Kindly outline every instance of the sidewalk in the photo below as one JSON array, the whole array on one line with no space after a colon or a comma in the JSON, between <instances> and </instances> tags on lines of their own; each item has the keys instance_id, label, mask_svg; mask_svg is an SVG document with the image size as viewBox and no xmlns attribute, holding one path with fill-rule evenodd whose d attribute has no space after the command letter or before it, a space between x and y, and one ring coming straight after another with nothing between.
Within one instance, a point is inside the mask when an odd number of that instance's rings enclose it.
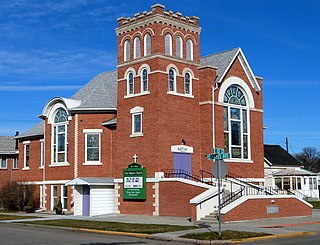
<instances>
[{"instance_id":1,"label":"sidewalk","mask_svg":"<svg viewBox=\"0 0 320 245\"><path fill-rule=\"evenodd\" d=\"M235 222L222 224L222 230L248 231L253 232L263 232L275 235L286 234L286 236L303 234L307 231L316 231L320 230L320 210L313 210L313 214L312 217L296 217L280 218L260 220ZM28 214L24 213L8 214L9 215L29 216L34 220L44 220L67 219L102 221L127 223L158 224L188 226L193 226L193 223L189 222L187 218L179 217L171 217L136 215L118 215L114 214L91 217L68 215L56 215L53 213L42 212L38 213ZM146 236L151 239L184 241L179 236L190 233L207 232L209 229L203 228L173 232L155 234ZM218 230L218 224L211 224L211 230L216 231ZM9 220L5 221L0 221L8 223L13 222L20 222L26 220Z\"/></svg>"}]
</instances>

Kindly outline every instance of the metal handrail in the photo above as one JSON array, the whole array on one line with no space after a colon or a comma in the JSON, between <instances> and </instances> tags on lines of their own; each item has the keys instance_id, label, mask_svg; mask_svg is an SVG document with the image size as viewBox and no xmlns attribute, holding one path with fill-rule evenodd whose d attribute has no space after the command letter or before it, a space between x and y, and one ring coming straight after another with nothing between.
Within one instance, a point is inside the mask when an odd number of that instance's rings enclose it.
<instances>
[{"instance_id":1,"label":"metal handrail","mask_svg":"<svg viewBox=\"0 0 320 245\"><path fill-rule=\"evenodd\" d=\"M167 178L174 177L179 178L190 179L195 181L198 182L204 183L210 185L214 185L214 183L209 181L206 181L200 177L184 170L182 169L163 169L160 171L164 172L164 176Z\"/></svg>"}]
</instances>

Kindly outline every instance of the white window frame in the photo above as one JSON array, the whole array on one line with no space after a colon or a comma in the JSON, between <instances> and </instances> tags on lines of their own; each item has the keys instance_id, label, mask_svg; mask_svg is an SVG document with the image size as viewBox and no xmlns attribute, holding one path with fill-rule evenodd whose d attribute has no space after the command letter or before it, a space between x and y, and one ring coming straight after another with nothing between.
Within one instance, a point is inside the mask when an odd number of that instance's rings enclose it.
<instances>
[{"instance_id":1,"label":"white window frame","mask_svg":"<svg viewBox=\"0 0 320 245\"><path fill-rule=\"evenodd\" d=\"M170 33L166 33L164 38L165 40L165 54L168 55L172 55L172 37ZM169 38L168 40L166 39Z\"/></svg>"},{"instance_id":2,"label":"white window frame","mask_svg":"<svg viewBox=\"0 0 320 245\"><path fill-rule=\"evenodd\" d=\"M141 42L140 37L136 36L138 37L135 37L134 42L134 59L142 57L141 56Z\"/></svg>"},{"instance_id":3,"label":"white window frame","mask_svg":"<svg viewBox=\"0 0 320 245\"><path fill-rule=\"evenodd\" d=\"M186 44L186 58L187 60L191 60L192 62L193 58L193 41L191 39L187 39Z\"/></svg>"},{"instance_id":4,"label":"white window frame","mask_svg":"<svg viewBox=\"0 0 320 245\"><path fill-rule=\"evenodd\" d=\"M151 41L151 36L148 32L144 37L144 56L151 55L151 46L152 48ZM150 38L149 41L150 41L148 44L148 39L147 41L148 36ZM148 45L150 45L150 46L148 50Z\"/></svg>"},{"instance_id":5,"label":"white window frame","mask_svg":"<svg viewBox=\"0 0 320 245\"><path fill-rule=\"evenodd\" d=\"M102 164L101 159L101 135L103 131L102 129L84 129L83 132L85 135L85 160L84 165L100 165ZM87 156L87 136L89 135L92 134L99 135L98 139L99 141L99 157L98 161L88 161Z\"/></svg>"},{"instance_id":6,"label":"white window frame","mask_svg":"<svg viewBox=\"0 0 320 245\"><path fill-rule=\"evenodd\" d=\"M13 161L13 169L18 169L18 155L16 156L14 156Z\"/></svg>"},{"instance_id":7,"label":"white window frame","mask_svg":"<svg viewBox=\"0 0 320 245\"><path fill-rule=\"evenodd\" d=\"M40 191L39 195L40 193L40 199L39 197L40 201L40 208L45 208L45 185L40 185Z\"/></svg>"},{"instance_id":8,"label":"white window frame","mask_svg":"<svg viewBox=\"0 0 320 245\"><path fill-rule=\"evenodd\" d=\"M23 142L24 148L24 163L23 170L29 170L30 168L30 141L25 141ZM27 148L29 149L28 156L28 161L27 163L27 158L26 154L27 152Z\"/></svg>"},{"instance_id":9,"label":"white window frame","mask_svg":"<svg viewBox=\"0 0 320 245\"><path fill-rule=\"evenodd\" d=\"M224 128L224 138L226 133L227 135L228 133L228 143L229 141L228 149L224 149L230 153L230 159L233 161L240 161L240 162L244 161L246 162L251 161L251 155L250 124L250 114L248 98L245 92L241 87L237 85L232 85L234 86L241 90L246 101L246 105L239 105L227 103L223 103L224 109L224 111L227 110L227 118L228 128L226 131ZM241 129L240 137L241 142L240 146L236 145L232 145L231 121L236 121L240 122L240 131ZM241 156L240 158L236 158L232 157L231 147L241 148ZM240 111L240 119L231 119L231 109L239 109ZM247 133L243 132L243 125L244 121L243 114L244 109L246 112L246 119ZM244 158L244 136L247 136L247 158ZM232 86L231 84L228 88ZM225 92L226 93L227 89Z\"/></svg>"},{"instance_id":10,"label":"white window frame","mask_svg":"<svg viewBox=\"0 0 320 245\"><path fill-rule=\"evenodd\" d=\"M59 201L58 190L58 185L51 185L51 210L53 210L58 202ZM57 191L56 196L52 195L55 193L53 191L56 186ZM54 198L56 198L56 202L55 203Z\"/></svg>"},{"instance_id":11,"label":"white window frame","mask_svg":"<svg viewBox=\"0 0 320 245\"><path fill-rule=\"evenodd\" d=\"M130 111L132 119L132 124L131 133L130 137L138 137L143 136L143 116L144 108L142 107L137 106L137 107L132 108ZM135 132L136 125L135 124L135 116L140 116L140 130L139 132Z\"/></svg>"},{"instance_id":12,"label":"white window frame","mask_svg":"<svg viewBox=\"0 0 320 245\"><path fill-rule=\"evenodd\" d=\"M179 58L183 58L183 41L181 37L179 36L177 36L176 39L176 56ZM179 51L181 52L178 52Z\"/></svg>"},{"instance_id":13,"label":"white window frame","mask_svg":"<svg viewBox=\"0 0 320 245\"><path fill-rule=\"evenodd\" d=\"M0 158L1 163L0 164L0 169L7 169L8 165L8 159L6 155L1 155ZM2 166L2 163L5 158L5 166Z\"/></svg>"},{"instance_id":14,"label":"white window frame","mask_svg":"<svg viewBox=\"0 0 320 245\"><path fill-rule=\"evenodd\" d=\"M65 110L68 115L67 109L63 108L61 108L61 107L57 109L53 115L51 136L51 165L49 166L54 166L69 165L68 160L68 126L69 116L67 116L67 120L63 122L54 123L57 112L61 110ZM62 153L63 152L58 152L58 135L60 134L64 134L65 139L64 146L64 161L60 162L58 160L58 153ZM58 130L59 126L64 126L64 132L59 134ZM56 152L54 152L54 147L56 147Z\"/></svg>"},{"instance_id":15,"label":"white window frame","mask_svg":"<svg viewBox=\"0 0 320 245\"><path fill-rule=\"evenodd\" d=\"M124 43L124 61L128 61L130 60L131 48L131 44L129 40L126 40Z\"/></svg>"},{"instance_id":16,"label":"white window frame","mask_svg":"<svg viewBox=\"0 0 320 245\"><path fill-rule=\"evenodd\" d=\"M63 210L66 211L68 207L68 186L64 185L61 185L61 196L60 198L62 205ZM64 192L66 188L66 190L67 193L66 197ZM66 206L65 204L66 202Z\"/></svg>"},{"instance_id":17,"label":"white window frame","mask_svg":"<svg viewBox=\"0 0 320 245\"><path fill-rule=\"evenodd\" d=\"M45 150L44 145L44 141L42 138L40 141L40 168L44 168L44 157L45 159L44 152Z\"/></svg>"}]
</instances>

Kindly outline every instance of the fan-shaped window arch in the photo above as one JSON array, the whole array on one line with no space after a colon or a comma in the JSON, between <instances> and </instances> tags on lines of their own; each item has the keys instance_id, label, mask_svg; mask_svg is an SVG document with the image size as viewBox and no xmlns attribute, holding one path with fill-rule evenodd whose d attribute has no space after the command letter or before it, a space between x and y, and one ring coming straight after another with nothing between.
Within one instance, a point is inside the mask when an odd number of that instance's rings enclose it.
<instances>
[{"instance_id":1,"label":"fan-shaped window arch","mask_svg":"<svg viewBox=\"0 0 320 245\"><path fill-rule=\"evenodd\" d=\"M140 45L141 47L140 37L135 37L134 42L134 58L140 58Z\"/></svg>"},{"instance_id":2,"label":"fan-shaped window arch","mask_svg":"<svg viewBox=\"0 0 320 245\"><path fill-rule=\"evenodd\" d=\"M165 54L170 55L172 55L172 37L168 32L165 36Z\"/></svg>"},{"instance_id":3,"label":"fan-shaped window arch","mask_svg":"<svg viewBox=\"0 0 320 245\"><path fill-rule=\"evenodd\" d=\"M188 39L186 42L186 59L189 60L193 60L193 43L191 39Z\"/></svg>"},{"instance_id":4,"label":"fan-shaped window arch","mask_svg":"<svg viewBox=\"0 0 320 245\"><path fill-rule=\"evenodd\" d=\"M68 142L68 114L66 110L62 108L59 108L55 114L55 115L52 127L52 162L55 163L65 163L67 162Z\"/></svg>"},{"instance_id":5,"label":"fan-shaped window arch","mask_svg":"<svg viewBox=\"0 0 320 245\"><path fill-rule=\"evenodd\" d=\"M151 53L151 36L148 32L144 37L144 56L150 55Z\"/></svg>"},{"instance_id":6,"label":"fan-shaped window arch","mask_svg":"<svg viewBox=\"0 0 320 245\"><path fill-rule=\"evenodd\" d=\"M224 97L224 139L225 151L230 153L231 158L238 159L249 159L250 134L249 133L249 115L247 103L247 99L243 91L240 87L235 85L231 85L225 92Z\"/></svg>"}]
</instances>

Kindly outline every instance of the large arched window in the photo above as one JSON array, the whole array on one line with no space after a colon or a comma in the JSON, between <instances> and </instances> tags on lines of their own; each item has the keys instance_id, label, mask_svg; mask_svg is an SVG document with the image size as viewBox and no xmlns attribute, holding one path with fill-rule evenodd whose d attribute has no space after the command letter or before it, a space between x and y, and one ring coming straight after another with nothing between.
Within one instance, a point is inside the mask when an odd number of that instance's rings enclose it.
<instances>
[{"instance_id":1,"label":"large arched window","mask_svg":"<svg viewBox=\"0 0 320 245\"><path fill-rule=\"evenodd\" d=\"M124 61L129 61L130 59L130 45L131 47L130 42L128 39L126 42L125 40L124 47Z\"/></svg>"},{"instance_id":2,"label":"large arched window","mask_svg":"<svg viewBox=\"0 0 320 245\"><path fill-rule=\"evenodd\" d=\"M140 38L138 37L137 36L134 40L134 58L140 58Z\"/></svg>"},{"instance_id":3,"label":"large arched window","mask_svg":"<svg viewBox=\"0 0 320 245\"><path fill-rule=\"evenodd\" d=\"M182 44L182 38L179 36L177 36L176 39L176 56L180 58L184 57L183 56L182 49L183 51Z\"/></svg>"},{"instance_id":4,"label":"large arched window","mask_svg":"<svg viewBox=\"0 0 320 245\"><path fill-rule=\"evenodd\" d=\"M170 68L169 73L169 91L174 92L176 91L176 71L172 68Z\"/></svg>"},{"instance_id":5,"label":"large arched window","mask_svg":"<svg viewBox=\"0 0 320 245\"><path fill-rule=\"evenodd\" d=\"M170 55L172 55L172 38L170 34L168 32L165 36L165 54Z\"/></svg>"},{"instance_id":6,"label":"large arched window","mask_svg":"<svg viewBox=\"0 0 320 245\"><path fill-rule=\"evenodd\" d=\"M53 163L65 163L67 162L68 140L67 133L68 119L68 115L65 109L60 108L56 113L54 119L52 130L52 157Z\"/></svg>"},{"instance_id":7,"label":"large arched window","mask_svg":"<svg viewBox=\"0 0 320 245\"><path fill-rule=\"evenodd\" d=\"M144 56L150 55L151 53L151 38L150 34L146 34L144 38Z\"/></svg>"},{"instance_id":8,"label":"large arched window","mask_svg":"<svg viewBox=\"0 0 320 245\"><path fill-rule=\"evenodd\" d=\"M127 95L133 95L134 93L134 77L132 72L129 72L127 76Z\"/></svg>"},{"instance_id":9,"label":"large arched window","mask_svg":"<svg viewBox=\"0 0 320 245\"><path fill-rule=\"evenodd\" d=\"M193 60L193 43L191 39L188 39L186 42L186 59L189 60Z\"/></svg>"},{"instance_id":10,"label":"large arched window","mask_svg":"<svg viewBox=\"0 0 320 245\"><path fill-rule=\"evenodd\" d=\"M225 151L230 153L231 158L238 159L249 159L249 124L248 126L249 116L247 102L246 98L241 88L235 85L231 85L226 91L224 95L224 145Z\"/></svg>"},{"instance_id":11,"label":"large arched window","mask_svg":"<svg viewBox=\"0 0 320 245\"><path fill-rule=\"evenodd\" d=\"M141 72L141 92L147 92L148 90L148 72L146 68L144 68Z\"/></svg>"},{"instance_id":12,"label":"large arched window","mask_svg":"<svg viewBox=\"0 0 320 245\"><path fill-rule=\"evenodd\" d=\"M192 80L191 76L189 72L188 71L185 75L184 80L184 93L190 95L192 94Z\"/></svg>"}]
</instances>

